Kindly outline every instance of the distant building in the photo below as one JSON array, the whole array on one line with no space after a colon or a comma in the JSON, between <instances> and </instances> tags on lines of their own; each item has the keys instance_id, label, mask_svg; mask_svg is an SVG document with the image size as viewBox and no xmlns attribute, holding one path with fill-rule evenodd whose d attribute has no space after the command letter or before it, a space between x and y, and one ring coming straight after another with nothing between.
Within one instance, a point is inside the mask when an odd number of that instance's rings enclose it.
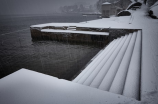
<instances>
[{"instance_id":1,"label":"distant building","mask_svg":"<svg viewBox=\"0 0 158 104\"><path fill-rule=\"evenodd\" d=\"M111 16L112 15L117 15L117 13L119 13L121 11L126 9L129 5L130 4L133 2L130 0L119 0L117 1L116 1L112 3L107 2L103 3L102 4L102 16L103 18L107 18Z\"/></svg>"},{"instance_id":2,"label":"distant building","mask_svg":"<svg viewBox=\"0 0 158 104\"><path fill-rule=\"evenodd\" d=\"M114 5L116 4L112 4L108 2L106 2L102 4L102 16L103 18L107 18L111 16L111 15L115 15L123 9L117 6Z\"/></svg>"}]
</instances>

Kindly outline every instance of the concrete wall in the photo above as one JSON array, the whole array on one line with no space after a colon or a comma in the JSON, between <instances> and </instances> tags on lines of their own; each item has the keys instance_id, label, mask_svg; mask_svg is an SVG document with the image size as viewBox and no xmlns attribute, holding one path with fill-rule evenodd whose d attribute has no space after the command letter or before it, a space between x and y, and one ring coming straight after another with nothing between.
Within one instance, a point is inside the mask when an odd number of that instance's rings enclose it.
<instances>
[{"instance_id":1,"label":"concrete wall","mask_svg":"<svg viewBox=\"0 0 158 104\"><path fill-rule=\"evenodd\" d=\"M37 28L33 28L29 29L31 30L31 36L33 40L49 40L62 41L79 42L101 42L105 44L109 43L111 40L112 42L112 40L125 35L131 33L135 32L133 31L138 31L138 29L119 29L111 28L113 29L109 28L111 29L105 28L99 29L99 28L77 27L77 30L82 31L88 31L105 32L109 32L109 36L99 35L91 35L85 34L69 33L56 33L46 32L42 32L38 29Z\"/></svg>"},{"instance_id":2,"label":"concrete wall","mask_svg":"<svg viewBox=\"0 0 158 104\"><path fill-rule=\"evenodd\" d=\"M68 42L66 41L73 42L89 42L91 43L96 42L100 42L104 44L106 44L110 41L108 41L108 36L104 35L91 35L87 34L71 33L63 33L47 32L42 32L39 30L35 28L33 28L35 29L31 28L31 36L33 40L51 40L60 41L64 41ZM106 31L107 31L107 29L105 30L103 29L99 32ZM86 29L87 31L89 30L87 29ZM81 27L80 29L82 29Z\"/></svg>"}]
</instances>

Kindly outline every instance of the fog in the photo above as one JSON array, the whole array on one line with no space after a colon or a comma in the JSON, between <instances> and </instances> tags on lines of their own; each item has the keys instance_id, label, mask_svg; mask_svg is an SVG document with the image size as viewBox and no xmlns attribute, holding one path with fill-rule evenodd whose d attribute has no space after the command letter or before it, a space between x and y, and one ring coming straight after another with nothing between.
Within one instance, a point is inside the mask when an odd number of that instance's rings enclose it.
<instances>
[{"instance_id":1,"label":"fog","mask_svg":"<svg viewBox=\"0 0 158 104\"><path fill-rule=\"evenodd\" d=\"M98 0L1 0L0 3L0 15L21 14L50 14L55 12L59 12L59 8L62 6L68 5L81 4L85 4L90 5L90 4L94 5L97 1Z\"/></svg>"}]
</instances>

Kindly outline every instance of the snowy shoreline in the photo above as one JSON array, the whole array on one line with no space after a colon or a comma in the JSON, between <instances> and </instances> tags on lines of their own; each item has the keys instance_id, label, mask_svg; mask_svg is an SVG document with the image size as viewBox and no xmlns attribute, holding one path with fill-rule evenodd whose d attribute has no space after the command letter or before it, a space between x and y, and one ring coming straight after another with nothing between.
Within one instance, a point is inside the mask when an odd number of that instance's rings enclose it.
<instances>
[{"instance_id":1,"label":"snowy shoreline","mask_svg":"<svg viewBox=\"0 0 158 104\"><path fill-rule=\"evenodd\" d=\"M158 95L158 63L157 65L158 59L158 46L157 48L158 40L158 34L157 36L158 31L157 26L158 28L158 21L147 16L146 12L148 8L144 3L141 8L135 11L132 11L132 17L128 16L122 17L117 17L105 18L97 20L89 21L86 23L81 23L75 24L77 23L60 24L54 23L56 24L46 24L31 26L33 28L37 27L39 29L45 26L57 25L58 26L74 26L92 27L94 26L106 28L118 28L129 29L142 29L142 43L141 66L141 89L140 87L141 93L141 100L139 101L132 98L100 90L87 86L57 78L49 76L35 72L24 69L22 69L4 78L0 79L0 103L5 104L12 104L14 103L19 104L23 103L24 104L30 103L35 104L54 103L58 103L62 104L66 103L71 104L69 103L82 104L103 104L107 103L116 104L120 104L118 103L124 104L128 103L131 104L135 103L136 104L142 104L146 103L151 104L156 104L158 101L157 99ZM5 98L9 98L9 100L5 100Z\"/></svg>"}]
</instances>

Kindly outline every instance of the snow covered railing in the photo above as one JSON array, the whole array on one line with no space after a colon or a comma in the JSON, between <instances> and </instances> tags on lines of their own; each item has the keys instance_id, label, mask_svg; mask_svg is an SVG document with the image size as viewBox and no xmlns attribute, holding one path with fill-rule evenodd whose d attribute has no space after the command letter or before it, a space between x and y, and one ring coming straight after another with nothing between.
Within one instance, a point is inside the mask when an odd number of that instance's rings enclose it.
<instances>
[{"instance_id":1,"label":"snow covered railing","mask_svg":"<svg viewBox=\"0 0 158 104\"><path fill-rule=\"evenodd\" d=\"M140 84L141 76L141 54L142 36L141 30L139 30L132 33L126 34L126 35L112 41L96 58L72 81L74 82L82 84L88 86L96 88L102 90L111 92L133 98L140 100L140 90L141 82Z\"/></svg>"}]
</instances>

